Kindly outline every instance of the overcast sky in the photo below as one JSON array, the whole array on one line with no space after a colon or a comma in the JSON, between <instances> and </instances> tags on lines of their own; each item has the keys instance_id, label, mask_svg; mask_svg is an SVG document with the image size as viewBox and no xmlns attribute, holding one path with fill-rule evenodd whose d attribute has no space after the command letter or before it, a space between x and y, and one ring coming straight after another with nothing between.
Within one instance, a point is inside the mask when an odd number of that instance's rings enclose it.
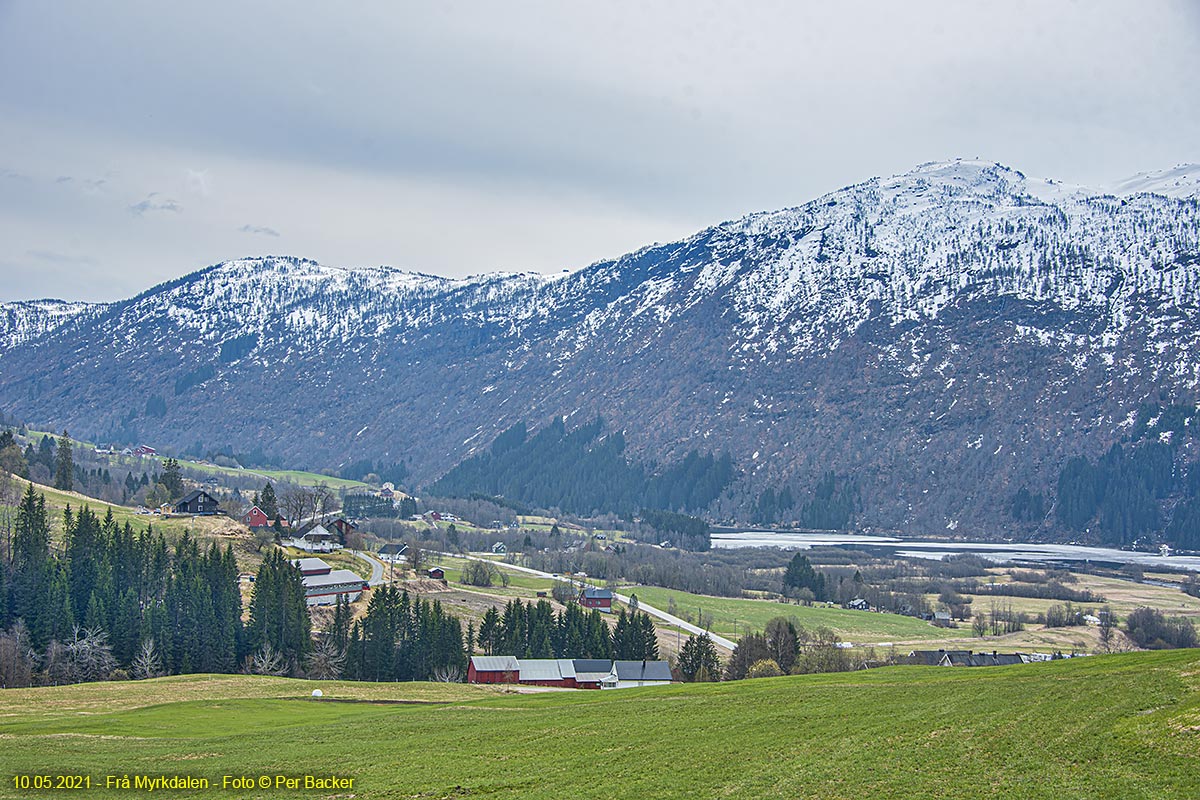
<instances>
[{"instance_id":1,"label":"overcast sky","mask_svg":"<svg viewBox=\"0 0 1200 800\"><path fill-rule=\"evenodd\" d=\"M112 301L209 264L246 255L289 254L343 266L386 264L453 277L499 270L558 272L755 211L787 207L871 176L903 172L924 161L976 156L1002 162L1035 176L1098 184L1200 158L1200 8L1195 2L788 2L627 2L581 3L219 2L189 3L0 1L0 301L44 297Z\"/></svg>"}]
</instances>

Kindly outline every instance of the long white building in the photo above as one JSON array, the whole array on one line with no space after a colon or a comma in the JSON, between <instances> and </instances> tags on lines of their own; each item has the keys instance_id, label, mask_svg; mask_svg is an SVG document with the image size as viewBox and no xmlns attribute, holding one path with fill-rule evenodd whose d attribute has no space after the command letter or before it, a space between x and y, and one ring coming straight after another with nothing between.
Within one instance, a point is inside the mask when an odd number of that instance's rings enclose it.
<instances>
[{"instance_id":1,"label":"long white building","mask_svg":"<svg viewBox=\"0 0 1200 800\"><path fill-rule=\"evenodd\" d=\"M301 571L308 605L333 605L340 595L350 602L360 599L364 590L368 588L368 581L352 571L345 569L334 569L320 558L310 557L293 560L293 564Z\"/></svg>"}]
</instances>

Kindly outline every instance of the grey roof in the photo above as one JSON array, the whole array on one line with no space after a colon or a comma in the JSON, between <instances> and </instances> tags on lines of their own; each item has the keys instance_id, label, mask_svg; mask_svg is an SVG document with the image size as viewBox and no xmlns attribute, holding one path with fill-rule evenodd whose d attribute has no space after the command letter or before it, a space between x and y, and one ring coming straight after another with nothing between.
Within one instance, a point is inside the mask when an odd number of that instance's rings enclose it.
<instances>
[{"instance_id":1,"label":"grey roof","mask_svg":"<svg viewBox=\"0 0 1200 800\"><path fill-rule=\"evenodd\" d=\"M610 672L612 668L612 661L608 659L574 659L573 664L576 673L589 673L602 672L606 674Z\"/></svg>"},{"instance_id":2,"label":"grey roof","mask_svg":"<svg viewBox=\"0 0 1200 800\"><path fill-rule=\"evenodd\" d=\"M382 546L378 552L381 555L396 555L403 554L408 548L408 544L396 543L390 543Z\"/></svg>"},{"instance_id":3,"label":"grey roof","mask_svg":"<svg viewBox=\"0 0 1200 800\"><path fill-rule=\"evenodd\" d=\"M509 672L518 673L520 666L518 660L512 656L472 656L471 663L477 671L490 672Z\"/></svg>"},{"instance_id":4,"label":"grey roof","mask_svg":"<svg viewBox=\"0 0 1200 800\"><path fill-rule=\"evenodd\" d=\"M202 495L206 497L211 501L216 502L215 498L207 492L199 489L191 491L177 502L176 505L188 503L198 498Z\"/></svg>"},{"instance_id":5,"label":"grey roof","mask_svg":"<svg viewBox=\"0 0 1200 800\"><path fill-rule=\"evenodd\" d=\"M1020 654L1012 653L1013 654L989 653L955 652L949 651L942 660L943 665L973 667L1021 664L1023 661Z\"/></svg>"},{"instance_id":6,"label":"grey roof","mask_svg":"<svg viewBox=\"0 0 1200 800\"><path fill-rule=\"evenodd\" d=\"M303 581L306 589L312 589L334 585L359 583L366 586L368 582L355 572L345 569L338 569L326 574L304 576Z\"/></svg>"},{"instance_id":7,"label":"grey roof","mask_svg":"<svg viewBox=\"0 0 1200 800\"><path fill-rule=\"evenodd\" d=\"M555 681L565 679L572 679L576 677L576 672L572 660L566 659L520 659L519 664L519 680L524 681Z\"/></svg>"},{"instance_id":8,"label":"grey roof","mask_svg":"<svg viewBox=\"0 0 1200 800\"><path fill-rule=\"evenodd\" d=\"M318 526L303 534L302 538L311 540L326 539L330 539L334 538L334 535L322 526Z\"/></svg>"},{"instance_id":9,"label":"grey roof","mask_svg":"<svg viewBox=\"0 0 1200 800\"><path fill-rule=\"evenodd\" d=\"M611 675L611 669L599 672L576 672L576 679L577 683L603 683L605 679Z\"/></svg>"},{"instance_id":10,"label":"grey roof","mask_svg":"<svg viewBox=\"0 0 1200 800\"><path fill-rule=\"evenodd\" d=\"M941 649L937 650L915 650L911 652L908 657L908 663L915 664L935 666L948 654L952 654L958 657L970 655L970 651L964 650L948 650Z\"/></svg>"},{"instance_id":11,"label":"grey roof","mask_svg":"<svg viewBox=\"0 0 1200 800\"><path fill-rule=\"evenodd\" d=\"M664 661L614 661L614 667L619 681L671 681L672 677L669 664Z\"/></svg>"},{"instance_id":12,"label":"grey roof","mask_svg":"<svg viewBox=\"0 0 1200 800\"><path fill-rule=\"evenodd\" d=\"M331 569L330 565L322 559L314 557L306 557L293 560L293 564L303 572L309 572L319 570L327 570Z\"/></svg>"},{"instance_id":13,"label":"grey roof","mask_svg":"<svg viewBox=\"0 0 1200 800\"><path fill-rule=\"evenodd\" d=\"M613 599L613 593L607 589L592 587L588 587L583 590L583 596L588 599Z\"/></svg>"}]
</instances>

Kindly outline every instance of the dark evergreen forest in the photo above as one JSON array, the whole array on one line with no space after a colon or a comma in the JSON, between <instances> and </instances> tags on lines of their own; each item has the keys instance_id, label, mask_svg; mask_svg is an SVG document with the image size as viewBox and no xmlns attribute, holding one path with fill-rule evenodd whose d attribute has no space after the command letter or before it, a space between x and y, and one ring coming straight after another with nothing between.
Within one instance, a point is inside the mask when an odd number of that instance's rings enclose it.
<instances>
[{"instance_id":1,"label":"dark evergreen forest","mask_svg":"<svg viewBox=\"0 0 1200 800\"><path fill-rule=\"evenodd\" d=\"M600 418L569 431L562 418L558 418L530 437L524 423L518 423L497 437L488 451L465 460L427 488L429 494L448 497L497 496L538 507L579 514L614 513L629 516L643 509L683 512L704 510L736 478L731 457L726 453L716 455L692 450L679 462L658 468L630 461L625 454L625 439L619 431L602 435L605 423Z\"/></svg>"}]
</instances>

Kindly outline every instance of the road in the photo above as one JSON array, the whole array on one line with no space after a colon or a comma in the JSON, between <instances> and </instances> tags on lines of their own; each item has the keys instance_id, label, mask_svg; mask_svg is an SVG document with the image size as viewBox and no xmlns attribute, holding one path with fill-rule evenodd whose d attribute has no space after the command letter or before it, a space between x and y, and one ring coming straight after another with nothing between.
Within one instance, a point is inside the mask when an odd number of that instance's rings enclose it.
<instances>
[{"instance_id":1,"label":"road","mask_svg":"<svg viewBox=\"0 0 1200 800\"><path fill-rule=\"evenodd\" d=\"M376 586L385 583L384 575L385 565L380 561L364 552L356 550L347 551L358 558L367 562L371 565L372 572L368 582L370 586Z\"/></svg>"},{"instance_id":2,"label":"road","mask_svg":"<svg viewBox=\"0 0 1200 800\"><path fill-rule=\"evenodd\" d=\"M730 640L707 631L674 615L668 613L643 602L639 600L638 609L671 625L678 627L687 632L698 635L706 632L714 644L731 651L735 648L736 643ZM579 585L579 583L571 578L561 576L522 566L501 562L491 559L468 555L467 558L484 561L503 568L557 581ZM615 599L628 605L631 600L628 596L613 592ZM443 555L454 557L463 557L457 554L443 553Z\"/></svg>"}]
</instances>

